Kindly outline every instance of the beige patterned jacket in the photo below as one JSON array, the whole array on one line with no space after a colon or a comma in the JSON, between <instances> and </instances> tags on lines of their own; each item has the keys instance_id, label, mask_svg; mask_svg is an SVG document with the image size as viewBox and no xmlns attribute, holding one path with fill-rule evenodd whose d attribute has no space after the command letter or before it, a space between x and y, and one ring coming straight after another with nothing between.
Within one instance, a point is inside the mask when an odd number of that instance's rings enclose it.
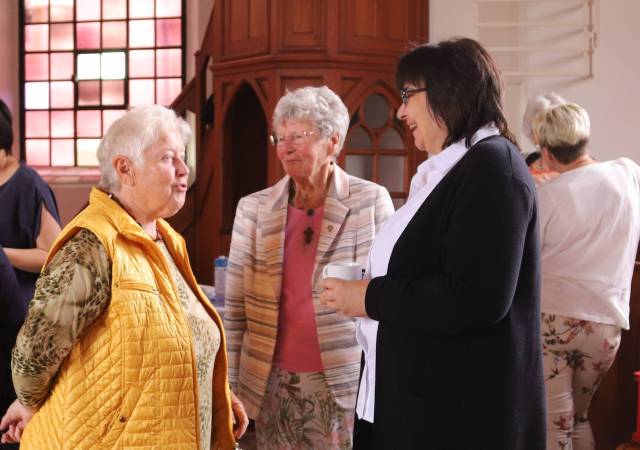
<instances>
[{"instance_id":1,"label":"beige patterned jacket","mask_svg":"<svg viewBox=\"0 0 640 450\"><path fill-rule=\"evenodd\" d=\"M290 178L286 176L274 186L242 198L238 205L234 222L225 293L225 317L229 362L229 378L232 388L245 404L249 416L254 419L258 416L270 371L276 342L281 288L285 232ZM391 199L386 189L374 183L349 175L336 165L326 200L312 283L314 308L322 362L326 379L339 405L346 409L354 408L359 376L361 351L355 336L355 321L329 309L319 303L319 296L322 290L322 269L328 262L354 260L365 266L370 246L383 223L394 211Z\"/></svg>"}]
</instances>

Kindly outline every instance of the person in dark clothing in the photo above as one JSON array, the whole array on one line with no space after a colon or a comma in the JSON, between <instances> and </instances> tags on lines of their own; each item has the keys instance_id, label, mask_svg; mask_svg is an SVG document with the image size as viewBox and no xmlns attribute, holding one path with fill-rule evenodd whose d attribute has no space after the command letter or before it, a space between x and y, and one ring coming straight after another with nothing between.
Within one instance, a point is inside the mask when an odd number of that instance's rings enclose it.
<instances>
[{"instance_id":1,"label":"person in dark clothing","mask_svg":"<svg viewBox=\"0 0 640 450\"><path fill-rule=\"evenodd\" d=\"M6 104L0 98L0 211L0 242L8 259L13 267L24 298L30 300L34 294L36 280L51 246L60 229L57 204L52 190L35 170L22 163L12 155L13 136L11 114Z\"/></svg>"},{"instance_id":2,"label":"person in dark clothing","mask_svg":"<svg viewBox=\"0 0 640 450\"><path fill-rule=\"evenodd\" d=\"M27 304L33 295L36 281L49 249L60 229L57 207L53 193L49 187L34 170L21 163L12 155L13 136L11 112L5 102L0 99L0 309L0 415L4 414L8 407L16 398L11 377L11 351L15 343L16 336L26 316ZM0 444L1 449L17 449L19 445L7 444Z\"/></svg>"},{"instance_id":3,"label":"person in dark clothing","mask_svg":"<svg viewBox=\"0 0 640 450\"><path fill-rule=\"evenodd\" d=\"M16 398L11 379L11 370L10 366L11 356L11 351L15 343L16 336L26 316L27 308L27 303L23 296L14 271L1 245L0 248L0 411L2 415ZM17 449L19 445L7 444L0 444L0 450Z\"/></svg>"},{"instance_id":4,"label":"person in dark clothing","mask_svg":"<svg viewBox=\"0 0 640 450\"><path fill-rule=\"evenodd\" d=\"M396 71L402 102L397 115L411 130L417 148L430 154L412 179L408 201L388 220L370 248L368 278L359 282L326 278L321 302L350 316L358 317L359 338L364 350L364 363L357 403L353 449L405 449L461 450L472 448L492 450L543 450L545 446L545 411L540 330L540 249L535 185L506 122L501 105L502 85L496 64L486 50L474 40L464 38L417 46L402 56Z\"/></svg>"}]
</instances>

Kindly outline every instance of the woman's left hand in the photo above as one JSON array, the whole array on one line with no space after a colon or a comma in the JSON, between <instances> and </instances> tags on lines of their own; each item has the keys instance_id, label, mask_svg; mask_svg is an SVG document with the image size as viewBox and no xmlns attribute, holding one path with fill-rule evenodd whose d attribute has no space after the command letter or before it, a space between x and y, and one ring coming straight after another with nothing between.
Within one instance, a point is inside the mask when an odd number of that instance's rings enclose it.
<instances>
[{"instance_id":1,"label":"woman's left hand","mask_svg":"<svg viewBox=\"0 0 640 450\"><path fill-rule=\"evenodd\" d=\"M0 440L2 444L16 443L20 442L22 436L22 432L36 412L36 408L22 405L19 400L15 400L9 407L6 412L0 423L0 430L3 430L3 434L1 440Z\"/></svg>"},{"instance_id":2,"label":"woman's left hand","mask_svg":"<svg viewBox=\"0 0 640 450\"><path fill-rule=\"evenodd\" d=\"M249 420L243 404L231 390L231 405L234 416L234 425L233 429L235 438L239 439L243 436L247 429L249 422Z\"/></svg>"},{"instance_id":3,"label":"woman's left hand","mask_svg":"<svg viewBox=\"0 0 640 450\"><path fill-rule=\"evenodd\" d=\"M365 296L369 280L347 281L336 278L326 278L323 284L324 290L320 296L320 302L325 305L345 315L352 317L366 317Z\"/></svg>"}]
</instances>

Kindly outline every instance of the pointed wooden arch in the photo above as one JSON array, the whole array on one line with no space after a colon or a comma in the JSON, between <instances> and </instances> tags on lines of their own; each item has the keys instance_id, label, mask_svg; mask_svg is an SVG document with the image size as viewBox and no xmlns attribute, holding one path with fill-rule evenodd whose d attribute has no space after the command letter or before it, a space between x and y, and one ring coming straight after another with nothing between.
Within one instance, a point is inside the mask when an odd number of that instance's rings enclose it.
<instances>
[{"instance_id":1,"label":"pointed wooden arch","mask_svg":"<svg viewBox=\"0 0 640 450\"><path fill-rule=\"evenodd\" d=\"M268 101L265 93L256 78L241 78L228 84L228 90L224 92L224 95L222 100L223 108L220 112L224 118L228 111L228 109L232 103L238 92L243 86L248 86L258 100L266 118L269 105L268 106Z\"/></svg>"},{"instance_id":2,"label":"pointed wooden arch","mask_svg":"<svg viewBox=\"0 0 640 450\"><path fill-rule=\"evenodd\" d=\"M222 201L220 227L223 232L230 234L232 227L237 203L244 196L267 187L267 175L263 168L267 165L268 155L268 144L267 140L268 124L264 109L264 105L251 83L244 80L236 84L232 97L226 99L225 109L222 113L222 131L224 138L222 142L222 171L215 184L220 190ZM251 134L245 131L252 130Z\"/></svg>"},{"instance_id":3,"label":"pointed wooden arch","mask_svg":"<svg viewBox=\"0 0 640 450\"><path fill-rule=\"evenodd\" d=\"M347 96L343 97L343 100L351 112L358 107L373 93L378 93L382 95L397 109L400 105L401 101L395 86L392 86L390 80L386 78L373 78L365 80Z\"/></svg>"}]
</instances>

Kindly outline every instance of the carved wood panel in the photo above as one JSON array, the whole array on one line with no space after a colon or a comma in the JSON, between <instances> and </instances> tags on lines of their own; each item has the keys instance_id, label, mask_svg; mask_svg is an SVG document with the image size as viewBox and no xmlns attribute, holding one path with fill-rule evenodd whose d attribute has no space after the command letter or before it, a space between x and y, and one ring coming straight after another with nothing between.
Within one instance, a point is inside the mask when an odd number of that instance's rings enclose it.
<instances>
[{"instance_id":1,"label":"carved wood panel","mask_svg":"<svg viewBox=\"0 0 640 450\"><path fill-rule=\"evenodd\" d=\"M269 47L269 16L270 0L234 0L232 1L220 1L221 14L217 24L223 30L222 37L221 59L234 58L242 56L253 56L268 53Z\"/></svg>"},{"instance_id":2,"label":"carved wood panel","mask_svg":"<svg viewBox=\"0 0 640 450\"><path fill-rule=\"evenodd\" d=\"M324 77L320 75L321 76L316 76L302 75L298 76L292 75L284 75L280 77L280 93L283 94L287 90L291 91L301 87L310 86L320 86L324 84ZM275 100L277 101L279 98Z\"/></svg>"},{"instance_id":3,"label":"carved wood panel","mask_svg":"<svg viewBox=\"0 0 640 450\"><path fill-rule=\"evenodd\" d=\"M341 19L340 49L345 52L357 53L384 54L397 56L407 47L408 41L416 40L422 30L417 29L418 23L415 19L415 13L421 14L422 10L422 0L399 0L392 2L381 0L341 0L340 11Z\"/></svg>"},{"instance_id":4,"label":"carved wood panel","mask_svg":"<svg viewBox=\"0 0 640 450\"><path fill-rule=\"evenodd\" d=\"M280 39L280 49L284 51L304 49L305 51L322 50L326 48L325 37L326 23L326 1L320 0L281 0L280 5L281 10L280 13L281 20L279 25Z\"/></svg>"}]
</instances>

